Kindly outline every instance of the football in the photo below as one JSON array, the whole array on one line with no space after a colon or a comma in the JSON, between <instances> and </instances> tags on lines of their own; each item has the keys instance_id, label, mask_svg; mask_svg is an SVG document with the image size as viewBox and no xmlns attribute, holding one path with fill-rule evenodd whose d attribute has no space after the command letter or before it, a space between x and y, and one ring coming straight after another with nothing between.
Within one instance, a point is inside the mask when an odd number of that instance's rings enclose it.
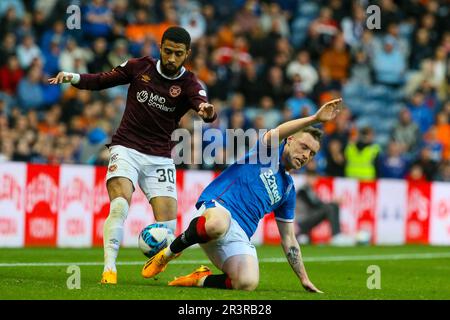
<instances>
[{"instance_id":1,"label":"football","mask_svg":"<svg viewBox=\"0 0 450 320\"><path fill-rule=\"evenodd\" d=\"M146 257L150 258L160 251L169 245L175 238L172 230L168 229L164 224L158 223L154 223L147 226L140 232L138 242L139 247L143 253Z\"/></svg>"}]
</instances>

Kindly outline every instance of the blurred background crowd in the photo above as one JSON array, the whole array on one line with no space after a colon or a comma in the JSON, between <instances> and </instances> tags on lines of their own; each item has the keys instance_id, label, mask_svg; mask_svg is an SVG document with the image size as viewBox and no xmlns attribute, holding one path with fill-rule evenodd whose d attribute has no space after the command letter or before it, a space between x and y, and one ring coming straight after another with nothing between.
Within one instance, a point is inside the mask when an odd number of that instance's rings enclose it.
<instances>
[{"instance_id":1,"label":"blurred background crowd","mask_svg":"<svg viewBox=\"0 0 450 320\"><path fill-rule=\"evenodd\" d=\"M450 125L449 72L450 32L449 6L446 0L357 1L349 0L216 0L202 1L180 0L97 0L88 1L46 0L0 0L0 161L24 161L34 163L77 163L107 165L109 153L104 146L118 126L125 107L127 85L98 92L77 90L69 85L49 86L46 80L61 70L80 73L94 73L108 71L130 58L147 55L158 59L160 36L169 25L181 25L190 32L192 39L192 54L186 66L196 74L207 90L210 100L217 108L219 120L210 125L204 123L203 130L213 127L224 134L223 148L213 153L214 159L202 159L202 164L183 165L179 167L202 169L223 169L226 165L221 163L240 157L255 137L248 133L244 144L225 134L227 128L244 129L273 128L283 121L312 114L327 100L343 96L346 107L336 120L324 125L325 136L321 151L308 167L324 175L372 179L378 177L450 181ZM380 29L369 30L366 26L366 7L374 3L380 7ZM66 22L72 12L67 13L67 7L73 3L81 8L81 29L68 30ZM185 116L180 123L181 127L194 131L193 120L200 119L193 113ZM192 158L200 157L201 148L195 149Z\"/></svg>"}]
</instances>

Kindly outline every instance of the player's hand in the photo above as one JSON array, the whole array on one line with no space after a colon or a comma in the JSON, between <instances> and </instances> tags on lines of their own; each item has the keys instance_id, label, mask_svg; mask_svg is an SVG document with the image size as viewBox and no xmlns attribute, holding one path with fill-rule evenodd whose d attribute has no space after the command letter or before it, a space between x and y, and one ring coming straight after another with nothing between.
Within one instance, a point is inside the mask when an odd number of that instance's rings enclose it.
<instances>
[{"instance_id":1,"label":"player's hand","mask_svg":"<svg viewBox=\"0 0 450 320\"><path fill-rule=\"evenodd\" d=\"M315 287L313 283L308 279L302 281L302 285L305 290L309 292L316 293L323 293L322 291Z\"/></svg>"},{"instance_id":2,"label":"player's hand","mask_svg":"<svg viewBox=\"0 0 450 320\"><path fill-rule=\"evenodd\" d=\"M342 98L338 98L330 101L326 103L316 112L315 116L317 121L324 122L334 119L337 115L342 109Z\"/></svg>"},{"instance_id":3,"label":"player's hand","mask_svg":"<svg viewBox=\"0 0 450 320\"><path fill-rule=\"evenodd\" d=\"M63 72L64 71L57 73L56 77L48 79L49 84L57 84L66 83L70 83L73 77L73 76L71 73Z\"/></svg>"},{"instance_id":4,"label":"player's hand","mask_svg":"<svg viewBox=\"0 0 450 320\"><path fill-rule=\"evenodd\" d=\"M214 107L212 104L206 103L202 103L199 105L199 109L198 114L202 119L209 119L213 118L214 114Z\"/></svg>"}]
</instances>

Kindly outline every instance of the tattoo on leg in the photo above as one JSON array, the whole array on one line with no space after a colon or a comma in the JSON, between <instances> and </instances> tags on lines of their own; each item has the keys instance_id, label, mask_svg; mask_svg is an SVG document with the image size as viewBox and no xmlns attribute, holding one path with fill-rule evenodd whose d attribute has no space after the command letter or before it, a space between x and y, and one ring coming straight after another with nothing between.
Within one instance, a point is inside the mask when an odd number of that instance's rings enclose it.
<instances>
[{"instance_id":1,"label":"tattoo on leg","mask_svg":"<svg viewBox=\"0 0 450 320\"><path fill-rule=\"evenodd\" d=\"M293 246L291 247L290 247L288 252L287 254L287 258L289 262L291 265L295 265L299 263L300 259L301 259L299 249Z\"/></svg>"}]
</instances>

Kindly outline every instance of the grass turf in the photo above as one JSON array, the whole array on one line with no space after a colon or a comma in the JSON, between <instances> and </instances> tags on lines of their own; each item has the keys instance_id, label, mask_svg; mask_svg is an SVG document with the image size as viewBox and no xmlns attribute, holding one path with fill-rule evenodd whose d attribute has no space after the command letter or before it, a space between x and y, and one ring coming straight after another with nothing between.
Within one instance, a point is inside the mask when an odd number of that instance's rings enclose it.
<instances>
[{"instance_id":1,"label":"grass turf","mask_svg":"<svg viewBox=\"0 0 450 320\"><path fill-rule=\"evenodd\" d=\"M0 249L0 300L17 299L112 299L187 300L195 299L254 300L363 299L450 299L450 247L412 246L399 246L349 247L345 248L322 246L303 246L302 250L310 280L325 294L311 294L303 290L287 262L279 246L262 246L257 248L260 261L260 283L256 291L250 292L200 288L180 288L167 286L167 282L178 276L190 273L202 262L213 268L214 273L218 272L206 259L204 252L197 248L188 250L179 258L171 263L158 280L144 279L140 276L140 270L146 258L137 249L121 248L118 261L124 263L119 265L118 285L114 286L99 285L103 253L102 248L84 249L29 248L23 249ZM79 264L81 272L81 289L68 290L66 281L72 275L66 272L69 263ZM371 274L366 273L369 265L378 265L381 271L381 289L367 289L367 281ZM444 256L415 259L412 255L440 254L444 252ZM59 263L68 265L43 265L40 263ZM9 265L12 263L27 263L32 265Z\"/></svg>"}]
</instances>

